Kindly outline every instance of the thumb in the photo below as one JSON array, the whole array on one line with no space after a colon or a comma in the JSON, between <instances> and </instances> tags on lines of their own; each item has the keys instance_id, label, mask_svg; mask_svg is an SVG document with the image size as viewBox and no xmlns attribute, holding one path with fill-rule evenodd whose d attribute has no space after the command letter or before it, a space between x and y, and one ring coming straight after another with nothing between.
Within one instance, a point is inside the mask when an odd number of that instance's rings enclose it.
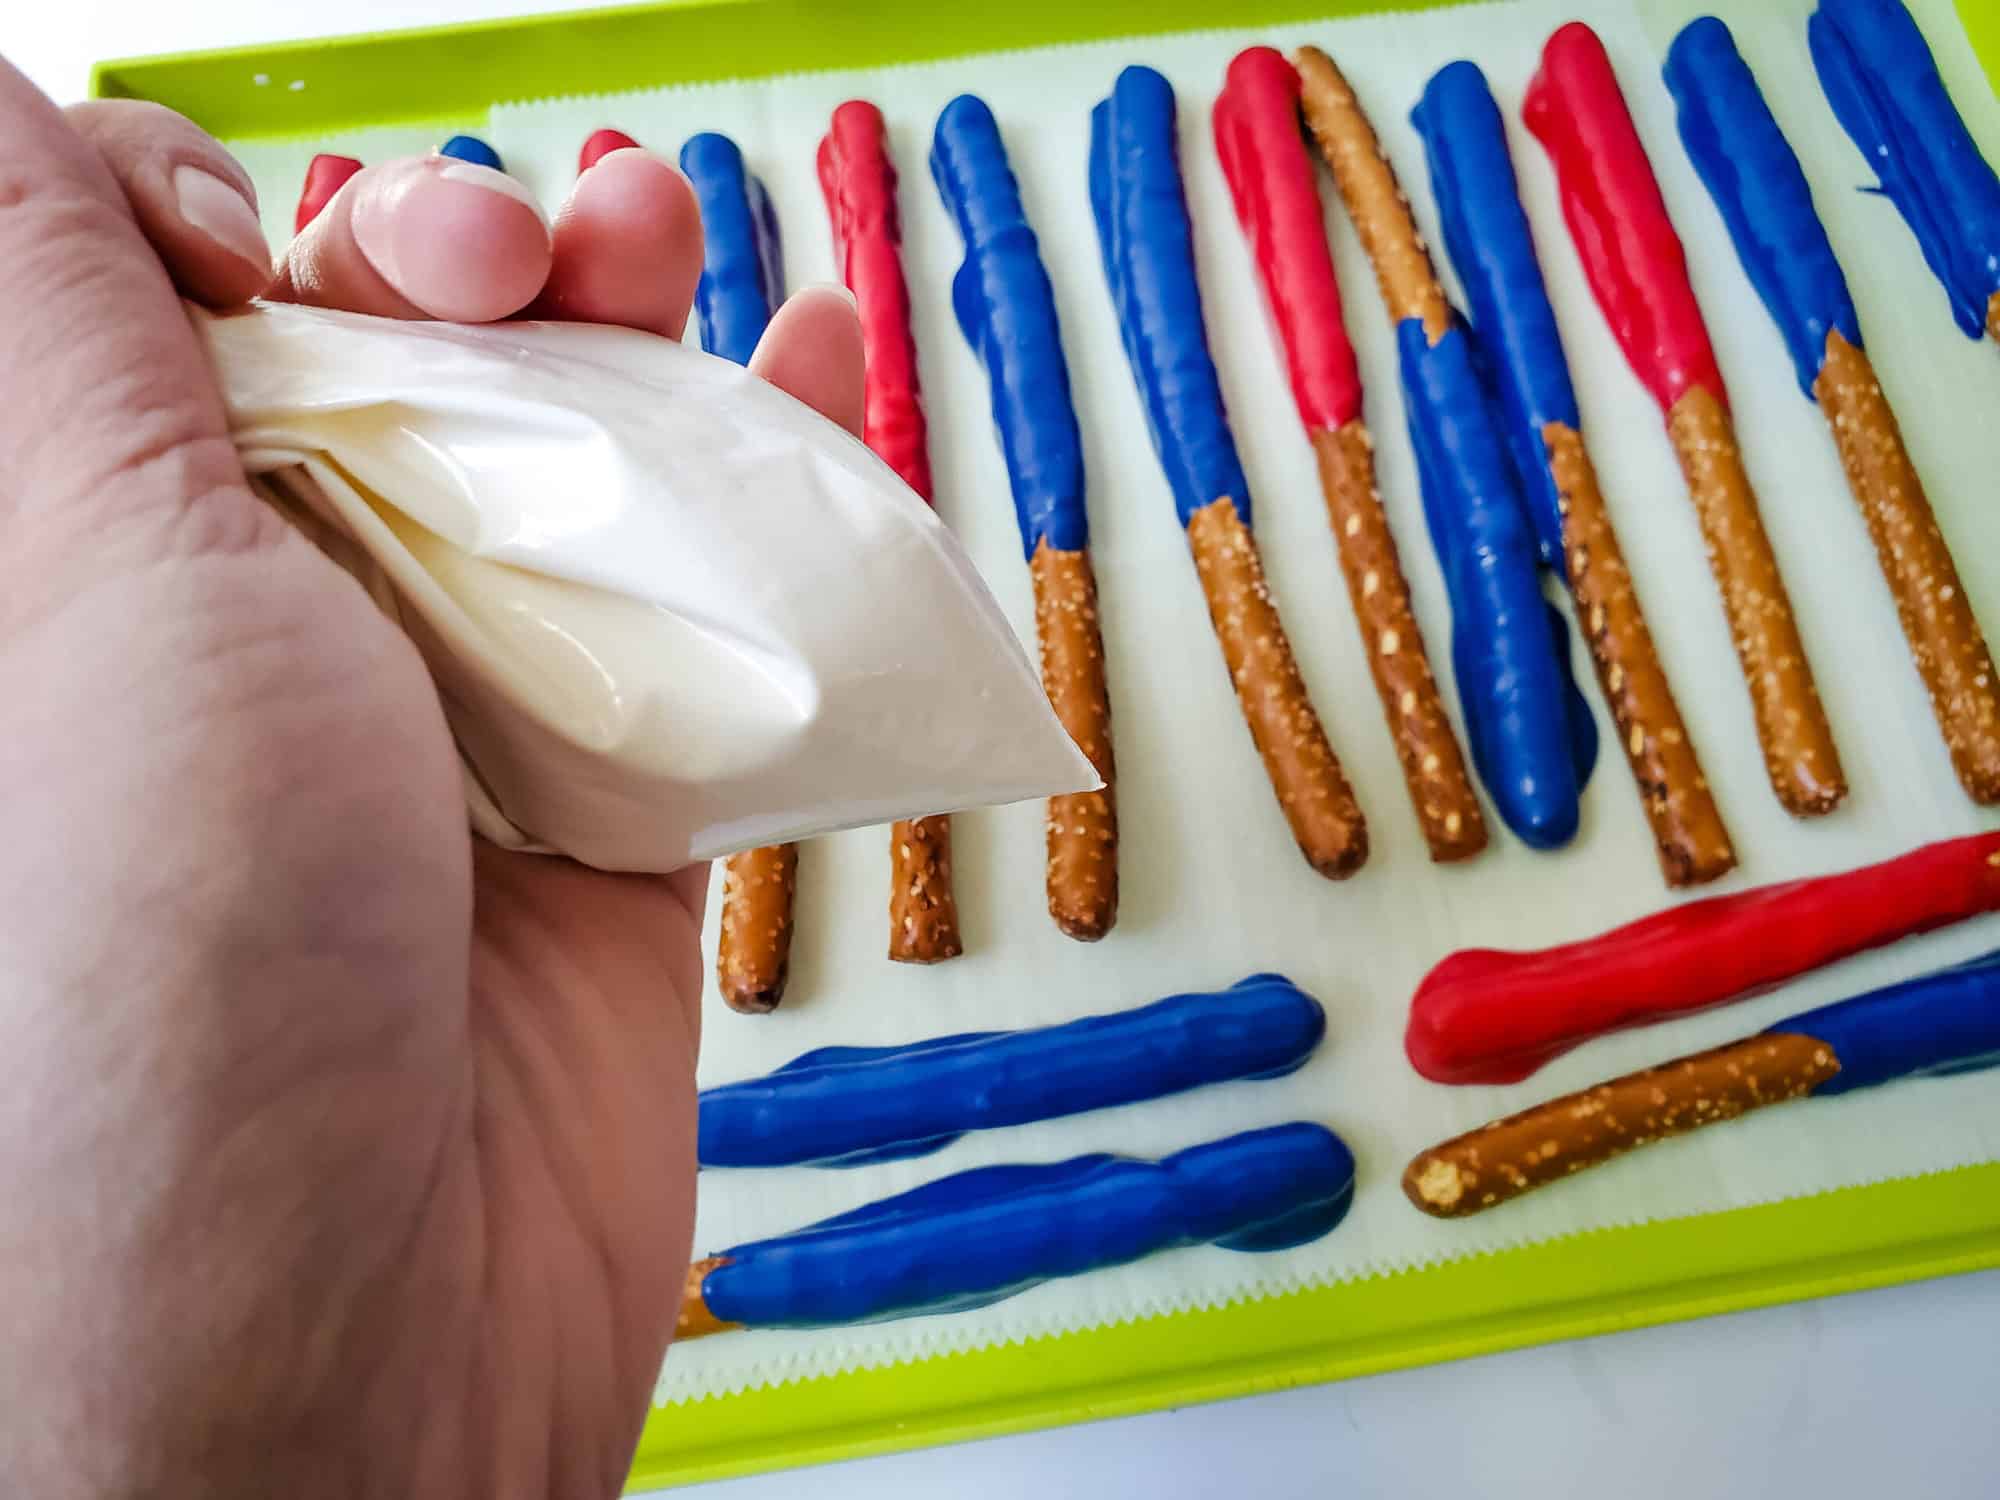
<instances>
[{"instance_id":1,"label":"thumb","mask_svg":"<svg viewBox=\"0 0 2000 1500\"><path fill-rule=\"evenodd\" d=\"M22 75L0 59L0 139L6 143L0 214L0 328L5 330L8 357L0 370L0 553L13 567L0 610L32 609L35 592L62 587L45 564L86 554L109 561L123 548L147 557L243 547L281 532L282 524L249 493L229 439L222 402L174 286L101 154Z\"/></svg>"},{"instance_id":2,"label":"thumb","mask_svg":"<svg viewBox=\"0 0 2000 1500\"><path fill-rule=\"evenodd\" d=\"M94 146L122 190L138 224L177 286L188 296L212 306L227 307L246 302L264 289L271 277L270 255L257 214L255 189L246 172L217 141L186 118L162 106L135 100L98 100L70 107L65 113L70 126Z\"/></svg>"}]
</instances>

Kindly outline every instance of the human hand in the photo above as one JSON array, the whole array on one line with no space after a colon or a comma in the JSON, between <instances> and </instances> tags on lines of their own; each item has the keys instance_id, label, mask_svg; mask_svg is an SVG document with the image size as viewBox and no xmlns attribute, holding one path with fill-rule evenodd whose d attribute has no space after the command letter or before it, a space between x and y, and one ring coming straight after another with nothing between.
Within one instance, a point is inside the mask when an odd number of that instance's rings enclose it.
<instances>
[{"instance_id":1,"label":"human hand","mask_svg":"<svg viewBox=\"0 0 2000 1500\"><path fill-rule=\"evenodd\" d=\"M500 851L468 838L457 760L432 685L412 646L349 579L252 495L229 442L216 389L175 293L226 306L264 290L270 274L242 170L190 123L149 105L99 102L60 113L0 61L0 699L9 706L0 770L11 812L0 864L0 1344L0 1489L34 1495L612 1495L621 1485L675 1315L690 1246L702 870L652 880ZM484 320L528 311L680 333L699 268L699 219L688 184L657 159L628 151L592 167L550 229L507 178L439 158L382 164L354 178L284 256L269 295L392 316ZM853 429L860 423L861 347L850 302L809 291L779 313L752 368Z\"/></svg>"}]
</instances>

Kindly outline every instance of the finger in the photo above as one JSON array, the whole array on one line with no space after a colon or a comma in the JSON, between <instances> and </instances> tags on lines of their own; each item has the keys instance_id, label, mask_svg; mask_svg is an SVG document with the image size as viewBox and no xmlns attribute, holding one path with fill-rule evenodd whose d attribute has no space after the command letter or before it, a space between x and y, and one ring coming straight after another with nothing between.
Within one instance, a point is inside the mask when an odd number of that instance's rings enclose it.
<instances>
[{"instance_id":1,"label":"finger","mask_svg":"<svg viewBox=\"0 0 2000 1500\"><path fill-rule=\"evenodd\" d=\"M402 159L366 168L349 179L285 251L272 298L392 317L482 322L509 316L527 305L540 290L551 268L550 228L531 194L519 182L492 168L440 156Z\"/></svg>"},{"instance_id":2,"label":"finger","mask_svg":"<svg viewBox=\"0 0 2000 1500\"><path fill-rule=\"evenodd\" d=\"M72 106L65 112L71 127L98 148L144 233L181 292L210 306L225 307L243 303L262 291L271 278L271 257L257 214L255 189L246 173L219 143L185 118L157 104L133 100L101 100Z\"/></svg>"},{"instance_id":3,"label":"finger","mask_svg":"<svg viewBox=\"0 0 2000 1500\"><path fill-rule=\"evenodd\" d=\"M32 547L37 563L11 577L0 620L28 608L15 584L51 579L51 549L69 547L101 564L120 546L209 550L246 546L269 533L270 513L245 488L206 361L168 277L101 154L18 71L0 59L0 339L0 410L8 422L0 450L0 521L8 528L0 559L21 560Z\"/></svg>"},{"instance_id":4,"label":"finger","mask_svg":"<svg viewBox=\"0 0 2000 1500\"><path fill-rule=\"evenodd\" d=\"M805 288L784 303L759 341L748 369L859 436L862 430L864 358L860 327L853 296L842 287L824 285Z\"/></svg>"},{"instance_id":5,"label":"finger","mask_svg":"<svg viewBox=\"0 0 2000 1500\"><path fill-rule=\"evenodd\" d=\"M691 184L674 166L642 149L628 148L608 152L582 173L555 221L553 260L546 287L529 312L536 317L625 325L678 338L684 329L701 269L702 235L699 210Z\"/></svg>"}]
</instances>

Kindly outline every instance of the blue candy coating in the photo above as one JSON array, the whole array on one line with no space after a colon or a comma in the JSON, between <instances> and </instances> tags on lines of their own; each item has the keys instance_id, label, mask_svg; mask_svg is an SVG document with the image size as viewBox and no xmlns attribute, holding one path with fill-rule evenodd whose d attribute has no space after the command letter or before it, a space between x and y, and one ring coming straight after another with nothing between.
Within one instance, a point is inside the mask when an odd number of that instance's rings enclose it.
<instances>
[{"instance_id":1,"label":"blue candy coating","mask_svg":"<svg viewBox=\"0 0 2000 1500\"><path fill-rule=\"evenodd\" d=\"M1175 97L1162 75L1145 67L1128 67L1119 75L1111 95L1092 110L1088 183L1105 271L1127 353L1157 451L1184 526L1197 510L1228 496L1246 527L1252 522L1249 490L1228 423L1216 371L1207 345L1189 221L1178 159Z\"/></svg>"},{"instance_id":2,"label":"blue candy coating","mask_svg":"<svg viewBox=\"0 0 2000 1500\"><path fill-rule=\"evenodd\" d=\"M1825 358L1828 333L1836 328L1851 345L1861 347L1858 319L1842 270L1816 212L1804 172L1769 109L1726 24L1706 16L1685 27L1669 48L1663 74L1678 109L1678 131L1691 161L1725 221L1739 259L1786 342L1800 386L1809 397Z\"/></svg>"},{"instance_id":3,"label":"blue candy coating","mask_svg":"<svg viewBox=\"0 0 2000 1500\"><path fill-rule=\"evenodd\" d=\"M1917 23L1897 0L1822 0L1808 24L1810 50L1826 97L1849 137L1878 174L1882 191L1894 202L1918 240L1926 260L1946 291L1954 318L1968 337L1982 337L1989 299L2000 289L2000 178L1982 156L1952 102Z\"/></svg>"},{"instance_id":4,"label":"blue candy coating","mask_svg":"<svg viewBox=\"0 0 2000 1500\"><path fill-rule=\"evenodd\" d=\"M492 147L478 137L465 134L458 134L453 136L437 149L439 154L497 170L505 170L500 156Z\"/></svg>"},{"instance_id":5,"label":"blue candy coating","mask_svg":"<svg viewBox=\"0 0 2000 1500\"><path fill-rule=\"evenodd\" d=\"M1478 66L1460 60L1433 75L1410 118L1423 139L1446 248L1464 286L1475 341L1500 395L1506 418L1505 436L1522 484L1543 562L1560 573L1566 571L1560 499L1542 431L1552 421L1579 430L1580 417L1553 311L1548 298L1508 150L1503 119Z\"/></svg>"},{"instance_id":6,"label":"blue candy coating","mask_svg":"<svg viewBox=\"0 0 2000 1500\"><path fill-rule=\"evenodd\" d=\"M958 324L988 373L992 411L1008 471L1024 552L1031 557L1040 542L1070 552L1088 545L1082 449L1051 284L1026 218L998 127L989 107L975 96L962 95L947 104L937 122L930 162L935 183L963 238L967 255L951 286Z\"/></svg>"},{"instance_id":7,"label":"blue candy coating","mask_svg":"<svg viewBox=\"0 0 2000 1500\"><path fill-rule=\"evenodd\" d=\"M1475 765L1505 824L1533 848L1558 848L1578 831L1580 794L1595 764L1596 724L1570 672L1566 626L1540 590L1538 552L1496 409L1464 329L1455 325L1433 346L1421 320L1412 318L1398 326L1402 386L1427 523L1452 602L1454 671Z\"/></svg>"},{"instance_id":8,"label":"blue candy coating","mask_svg":"<svg viewBox=\"0 0 2000 1500\"><path fill-rule=\"evenodd\" d=\"M702 1298L716 1318L754 1328L823 1327L975 1308L999 1301L1044 1281L1125 1264L1162 1251L1208 1243L1245 1251L1277 1250L1318 1238L1340 1222L1352 1200L1355 1161L1345 1143L1320 1125L1302 1122L1244 1133L1151 1162L1099 1154L1046 1165L990 1167L961 1173L786 1235L733 1248L702 1280Z\"/></svg>"},{"instance_id":9,"label":"blue candy coating","mask_svg":"<svg viewBox=\"0 0 2000 1500\"><path fill-rule=\"evenodd\" d=\"M1146 1006L1037 1029L959 1035L882 1048L833 1047L809 1052L773 1074L704 1091L700 1099L698 1157L703 1166L853 1165L936 1151L969 1131L1004 1127L1163 1097L1226 1080L1276 1077L1300 1067L1324 1036L1325 1018L1321 1005L1280 975L1255 975L1219 992L1175 995Z\"/></svg>"},{"instance_id":10,"label":"blue candy coating","mask_svg":"<svg viewBox=\"0 0 2000 1500\"><path fill-rule=\"evenodd\" d=\"M680 152L680 166L695 188L704 234L703 268L695 295L695 311L704 350L735 363L746 364L783 297L781 246L774 209L760 180L747 171L739 148L729 137L712 132L691 136Z\"/></svg>"},{"instance_id":11,"label":"blue candy coating","mask_svg":"<svg viewBox=\"0 0 2000 1500\"><path fill-rule=\"evenodd\" d=\"M1788 1018L1769 1028L1768 1033L1808 1035L1829 1044L1841 1070L1815 1088L1814 1094L1837 1094L1902 1078L1969 1072L2000 1065L2000 949L1969 961Z\"/></svg>"}]
</instances>

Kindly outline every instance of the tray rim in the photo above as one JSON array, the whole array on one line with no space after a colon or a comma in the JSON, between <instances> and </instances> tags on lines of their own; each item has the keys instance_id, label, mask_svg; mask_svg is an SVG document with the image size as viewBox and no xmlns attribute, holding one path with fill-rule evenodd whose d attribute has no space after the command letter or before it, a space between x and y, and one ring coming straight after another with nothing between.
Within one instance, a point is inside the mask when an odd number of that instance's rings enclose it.
<instances>
[{"instance_id":1,"label":"tray rim","mask_svg":"<svg viewBox=\"0 0 2000 1500\"><path fill-rule=\"evenodd\" d=\"M1721 1212L1605 1229L1220 1307L1163 1313L1110 1326L787 1383L650 1410L627 1483L628 1494L1238 1397L1674 1321L2000 1266L2000 1161ZM102 61L91 70L90 97L140 97L173 106L228 139L284 138L372 125L475 126L496 102L952 57L1031 46L1433 7L1442 0L1146 0L1019 0L1004 9L941 7L928 0L864 0L832 9L812 0L650 0L649 4ZM2000 6L1955 0L1957 13L1992 85L2000 93Z\"/></svg>"}]
</instances>

